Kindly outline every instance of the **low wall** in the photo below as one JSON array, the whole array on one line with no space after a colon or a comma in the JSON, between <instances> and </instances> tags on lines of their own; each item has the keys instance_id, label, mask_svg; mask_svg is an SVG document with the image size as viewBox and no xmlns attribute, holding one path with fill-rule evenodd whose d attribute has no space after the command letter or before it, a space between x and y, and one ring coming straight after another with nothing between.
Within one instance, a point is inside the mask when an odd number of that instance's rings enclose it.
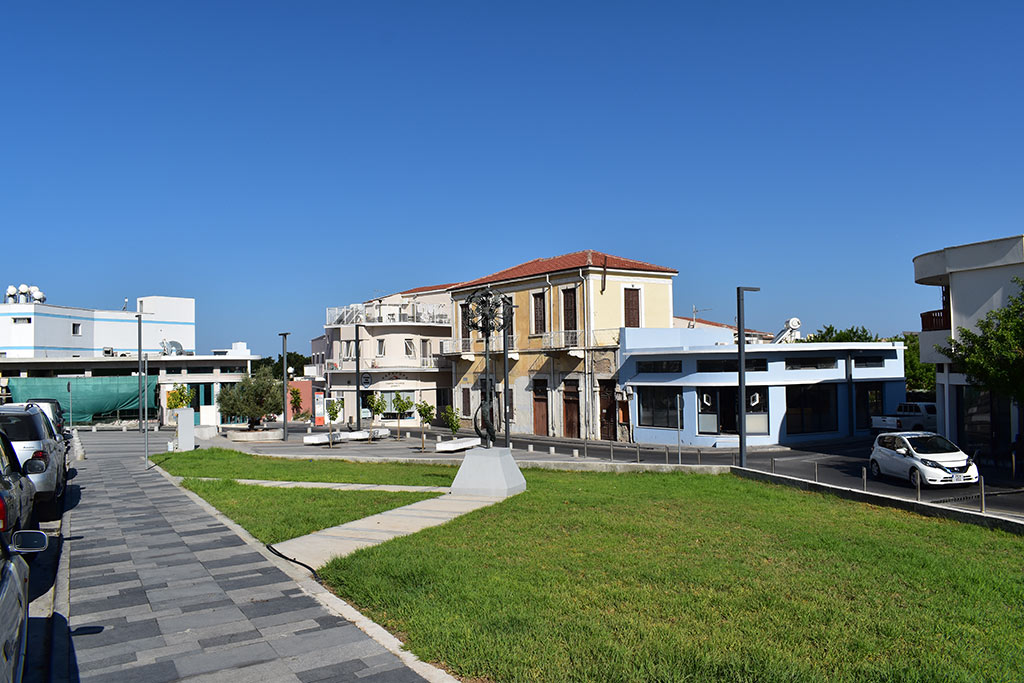
<instances>
[{"instance_id":1,"label":"low wall","mask_svg":"<svg viewBox=\"0 0 1024 683\"><path fill-rule=\"evenodd\" d=\"M234 442L263 442L282 441L284 435L282 429L271 429L267 430L241 431L228 431L224 435L227 439Z\"/></svg>"}]
</instances>

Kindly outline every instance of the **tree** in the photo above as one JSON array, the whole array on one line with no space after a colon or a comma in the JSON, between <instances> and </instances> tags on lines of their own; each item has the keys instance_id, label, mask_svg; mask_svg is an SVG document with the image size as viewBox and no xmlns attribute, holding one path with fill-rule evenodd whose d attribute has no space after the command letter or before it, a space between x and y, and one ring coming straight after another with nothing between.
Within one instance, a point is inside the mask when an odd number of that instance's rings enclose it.
<instances>
[{"instance_id":1,"label":"tree","mask_svg":"<svg viewBox=\"0 0 1024 683\"><path fill-rule=\"evenodd\" d=\"M844 330L840 330L831 325L826 326L809 335L805 338L798 340L801 342L812 342L816 343L833 342L870 342L879 341L879 337L865 327L852 326Z\"/></svg>"},{"instance_id":2,"label":"tree","mask_svg":"<svg viewBox=\"0 0 1024 683\"><path fill-rule=\"evenodd\" d=\"M905 344L904 359L904 364L906 387L908 391L934 394L936 382L934 365L920 362L919 338L917 334L907 333L892 340L901 342Z\"/></svg>"},{"instance_id":3,"label":"tree","mask_svg":"<svg viewBox=\"0 0 1024 683\"><path fill-rule=\"evenodd\" d=\"M385 412L387 408L387 402L380 393L374 393L367 396L365 400L367 409L371 411L372 420L375 421L377 416ZM372 429L371 432L371 441L372 439Z\"/></svg>"},{"instance_id":4,"label":"tree","mask_svg":"<svg viewBox=\"0 0 1024 683\"><path fill-rule=\"evenodd\" d=\"M300 389L296 387L289 387L290 404L293 419L297 419L300 414L302 403L302 398Z\"/></svg>"},{"instance_id":5,"label":"tree","mask_svg":"<svg viewBox=\"0 0 1024 683\"><path fill-rule=\"evenodd\" d=\"M425 451L425 441L426 425L434 420L435 416L435 407L424 400L415 404L415 408L421 421L421 452Z\"/></svg>"},{"instance_id":6,"label":"tree","mask_svg":"<svg viewBox=\"0 0 1024 683\"><path fill-rule=\"evenodd\" d=\"M451 405L446 405L441 413L442 422L451 430L453 437L457 434L458 430L461 426L461 420Z\"/></svg>"},{"instance_id":7,"label":"tree","mask_svg":"<svg viewBox=\"0 0 1024 683\"><path fill-rule=\"evenodd\" d=\"M1024 280L1016 276L1014 280L1020 291L1009 299L1006 306L991 310L977 324L978 333L963 327L957 329L957 339L949 339L950 345L947 349L936 344L937 350L961 368L972 385L989 390L1000 396L1011 398L1019 405L1024 404Z\"/></svg>"},{"instance_id":8,"label":"tree","mask_svg":"<svg viewBox=\"0 0 1024 683\"><path fill-rule=\"evenodd\" d=\"M250 430L257 428L265 416L283 412L283 401L281 393L281 382L276 380L269 369L263 368L236 384L223 387L217 399L218 406L222 414L230 418L246 418Z\"/></svg>"},{"instance_id":9,"label":"tree","mask_svg":"<svg viewBox=\"0 0 1024 683\"><path fill-rule=\"evenodd\" d=\"M252 366L253 372L266 367L270 367L273 377L278 378L282 378L282 371L281 354L277 354L276 361L270 357L265 357L253 362ZM305 365L309 365L311 361L310 357L289 350L288 355L288 366L293 368L297 374L301 374Z\"/></svg>"},{"instance_id":10,"label":"tree","mask_svg":"<svg viewBox=\"0 0 1024 683\"><path fill-rule=\"evenodd\" d=\"M190 407L195 397L196 391L194 389L182 384L176 384L173 389L167 392L167 396L166 405L168 410L173 410L181 408Z\"/></svg>"},{"instance_id":11,"label":"tree","mask_svg":"<svg viewBox=\"0 0 1024 683\"><path fill-rule=\"evenodd\" d=\"M343 399L338 399L332 400L328 399L326 405L329 421L328 425L329 435L329 447L333 449L333 424L337 419L344 403Z\"/></svg>"},{"instance_id":12,"label":"tree","mask_svg":"<svg viewBox=\"0 0 1024 683\"><path fill-rule=\"evenodd\" d=\"M413 399L402 396L400 393L396 392L392 401L392 406L397 414L397 435L400 440L401 436L400 427L400 422L402 415L411 410L414 404Z\"/></svg>"}]
</instances>

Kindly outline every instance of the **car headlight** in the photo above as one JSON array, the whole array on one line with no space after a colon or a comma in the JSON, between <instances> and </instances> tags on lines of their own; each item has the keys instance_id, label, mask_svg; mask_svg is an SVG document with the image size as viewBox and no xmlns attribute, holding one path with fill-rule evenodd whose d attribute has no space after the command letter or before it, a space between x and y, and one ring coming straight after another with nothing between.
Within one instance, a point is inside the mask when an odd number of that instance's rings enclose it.
<instances>
[{"instance_id":1,"label":"car headlight","mask_svg":"<svg viewBox=\"0 0 1024 683\"><path fill-rule=\"evenodd\" d=\"M945 470L945 469L940 463L930 460L925 459L921 459L922 464L928 467Z\"/></svg>"}]
</instances>

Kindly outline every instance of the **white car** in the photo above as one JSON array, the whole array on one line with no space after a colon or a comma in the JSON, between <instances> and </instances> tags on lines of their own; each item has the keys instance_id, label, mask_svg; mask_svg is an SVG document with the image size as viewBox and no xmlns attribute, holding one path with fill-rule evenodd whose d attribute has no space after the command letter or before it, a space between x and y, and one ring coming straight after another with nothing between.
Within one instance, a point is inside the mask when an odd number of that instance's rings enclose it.
<instances>
[{"instance_id":1,"label":"white car","mask_svg":"<svg viewBox=\"0 0 1024 683\"><path fill-rule=\"evenodd\" d=\"M979 476L977 465L955 445L943 436L930 432L892 432L877 435L870 457L870 471L874 478L886 475L907 479L912 486L925 485L965 484L977 483Z\"/></svg>"},{"instance_id":2,"label":"white car","mask_svg":"<svg viewBox=\"0 0 1024 683\"><path fill-rule=\"evenodd\" d=\"M47 415L36 405L7 404L0 407L0 430L4 431L14 446L19 463L24 468L31 459L40 460L45 466L41 472L29 472L28 475L36 489L35 507L39 519L59 519L63 511L67 477L66 456L63 443L55 433Z\"/></svg>"}]
</instances>

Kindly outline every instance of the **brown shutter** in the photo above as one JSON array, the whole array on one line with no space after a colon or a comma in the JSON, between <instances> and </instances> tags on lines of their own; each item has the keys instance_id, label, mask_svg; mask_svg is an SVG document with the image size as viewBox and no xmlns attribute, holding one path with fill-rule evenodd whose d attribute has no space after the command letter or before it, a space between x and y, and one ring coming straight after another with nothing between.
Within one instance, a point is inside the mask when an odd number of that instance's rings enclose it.
<instances>
[{"instance_id":1,"label":"brown shutter","mask_svg":"<svg viewBox=\"0 0 1024 683\"><path fill-rule=\"evenodd\" d=\"M539 334L546 332L545 302L543 293L535 293L533 299L534 333Z\"/></svg>"},{"instance_id":2,"label":"brown shutter","mask_svg":"<svg viewBox=\"0 0 1024 683\"><path fill-rule=\"evenodd\" d=\"M640 314L639 289L625 289L624 292L624 327L640 328Z\"/></svg>"},{"instance_id":3,"label":"brown shutter","mask_svg":"<svg viewBox=\"0 0 1024 683\"><path fill-rule=\"evenodd\" d=\"M575 289L567 289L563 291L563 329L567 331L573 331L577 330L577 318L576 295Z\"/></svg>"}]
</instances>

